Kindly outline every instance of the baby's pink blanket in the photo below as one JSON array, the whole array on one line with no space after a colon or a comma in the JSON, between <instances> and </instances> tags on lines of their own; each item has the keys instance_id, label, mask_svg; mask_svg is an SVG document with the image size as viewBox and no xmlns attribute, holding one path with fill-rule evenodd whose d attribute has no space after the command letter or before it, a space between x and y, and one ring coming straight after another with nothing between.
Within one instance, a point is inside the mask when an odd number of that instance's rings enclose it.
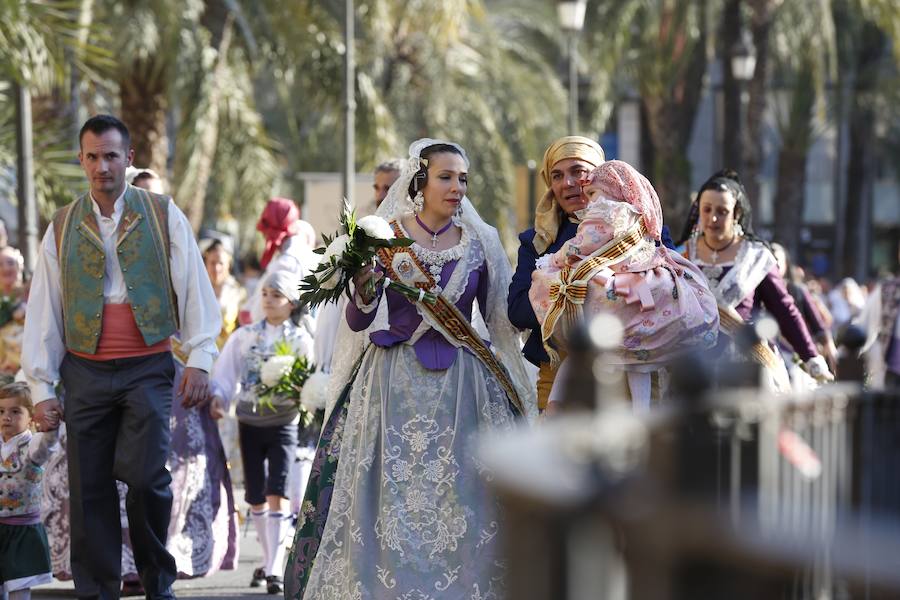
<instances>
[{"instance_id":1,"label":"baby's pink blanket","mask_svg":"<svg viewBox=\"0 0 900 600\"><path fill-rule=\"evenodd\" d=\"M695 348L712 346L716 340L718 328L718 314L716 302L701 271L684 257L662 246L658 247L648 234L587 281L587 293L582 302L573 285L562 287L564 271L573 272L586 260L639 226L642 216L631 204L596 196L582 212L577 234L556 253L541 258L533 274L529 297L539 322L543 323L563 294L563 302L571 302L587 321L602 311L616 316L623 325L624 333L620 346L613 358L615 365L653 365L667 362L682 352ZM566 346L568 320L560 317L553 330L553 345L560 349Z\"/></svg>"}]
</instances>

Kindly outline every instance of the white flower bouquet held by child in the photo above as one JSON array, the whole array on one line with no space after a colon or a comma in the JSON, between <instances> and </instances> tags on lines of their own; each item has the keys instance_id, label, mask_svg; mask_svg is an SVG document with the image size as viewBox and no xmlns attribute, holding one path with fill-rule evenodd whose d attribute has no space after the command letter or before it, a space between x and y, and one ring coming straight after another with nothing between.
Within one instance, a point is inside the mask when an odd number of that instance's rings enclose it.
<instances>
[{"instance_id":1,"label":"white flower bouquet held by child","mask_svg":"<svg viewBox=\"0 0 900 600\"><path fill-rule=\"evenodd\" d=\"M309 375L301 390L300 397L300 403L307 411L314 412L319 410L323 410L326 406L328 395L330 378L329 374L319 371L315 371Z\"/></svg>"},{"instance_id":2,"label":"white flower bouquet held by child","mask_svg":"<svg viewBox=\"0 0 900 600\"><path fill-rule=\"evenodd\" d=\"M315 371L315 366L304 356L296 356L287 341L281 340L274 344L274 354L262 363L260 369L260 382L258 386L258 396L260 408L274 410L273 398L292 401L300 413L301 421L305 427L310 425L316 417L316 410L325 406L311 408L302 401L302 391L308 380Z\"/></svg>"},{"instance_id":3,"label":"white flower bouquet held by child","mask_svg":"<svg viewBox=\"0 0 900 600\"><path fill-rule=\"evenodd\" d=\"M312 309L324 303L336 301L342 293L351 296L351 283L354 275L363 268L374 263L378 249L411 245L412 240L395 236L394 230L386 220L374 214L358 219L345 200L340 219L341 231L333 237L324 236L326 246L315 251L323 256L319 265L313 273L304 278L300 288L301 294L300 303ZM437 301L434 295L414 287L393 280L372 278L367 281L367 295L371 297L376 291L375 286L385 286L402 294L412 301L421 301L433 304Z\"/></svg>"}]
</instances>

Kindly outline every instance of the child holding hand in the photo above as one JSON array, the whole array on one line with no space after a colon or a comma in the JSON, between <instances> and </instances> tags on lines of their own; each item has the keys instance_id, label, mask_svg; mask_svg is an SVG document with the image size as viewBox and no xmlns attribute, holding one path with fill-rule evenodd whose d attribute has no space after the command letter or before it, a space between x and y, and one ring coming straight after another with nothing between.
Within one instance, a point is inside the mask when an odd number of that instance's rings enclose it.
<instances>
[{"instance_id":1,"label":"child holding hand","mask_svg":"<svg viewBox=\"0 0 900 600\"><path fill-rule=\"evenodd\" d=\"M41 433L33 433L31 428L34 409L28 385L21 381L0 386L0 596L7 593L10 600L29 600L31 587L50 582L52 578L48 541L41 519L41 507L43 466L58 442L58 429ZM53 414L54 425L58 425L58 415Z\"/></svg>"}]
</instances>

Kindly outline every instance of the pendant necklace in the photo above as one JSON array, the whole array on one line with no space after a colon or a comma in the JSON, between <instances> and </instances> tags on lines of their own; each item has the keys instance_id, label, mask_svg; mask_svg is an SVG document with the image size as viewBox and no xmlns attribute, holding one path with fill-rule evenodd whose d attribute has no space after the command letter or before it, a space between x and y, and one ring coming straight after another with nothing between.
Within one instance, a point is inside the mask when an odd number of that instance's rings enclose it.
<instances>
[{"instance_id":1,"label":"pendant necklace","mask_svg":"<svg viewBox=\"0 0 900 600\"><path fill-rule=\"evenodd\" d=\"M418 215L415 215L415 219L421 228L426 232L432 236L432 249L436 248L438 236L444 233L453 225L453 221L448 222L445 226L441 228L436 232L432 230L420 219Z\"/></svg>"},{"instance_id":2,"label":"pendant necklace","mask_svg":"<svg viewBox=\"0 0 900 600\"><path fill-rule=\"evenodd\" d=\"M729 242L720 248L715 248L710 245L706 240L705 236L702 237L703 243L712 251L711 258L714 264L718 262L718 257L719 253L725 250L731 246L735 242L737 235L733 233L733 235Z\"/></svg>"}]
</instances>

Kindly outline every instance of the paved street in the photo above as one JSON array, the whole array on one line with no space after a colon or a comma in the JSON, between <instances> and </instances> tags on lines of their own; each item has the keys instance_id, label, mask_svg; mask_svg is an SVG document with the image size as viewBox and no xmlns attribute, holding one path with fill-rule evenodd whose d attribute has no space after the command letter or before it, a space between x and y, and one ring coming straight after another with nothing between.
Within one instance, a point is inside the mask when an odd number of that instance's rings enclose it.
<instances>
[{"instance_id":1,"label":"paved street","mask_svg":"<svg viewBox=\"0 0 900 600\"><path fill-rule=\"evenodd\" d=\"M281 599L281 595L267 596L265 588L249 588L249 583L253 569L261 564L262 553L253 530L247 530L245 536L245 526L241 526L239 537L239 547L240 551L238 569L233 571L221 571L210 577L177 581L173 589L180 600L203 600L213 598L233 598L260 600L267 597ZM75 598L73 582L63 582L55 581L50 584L33 589L33 597L43 599L64 599Z\"/></svg>"}]
</instances>

